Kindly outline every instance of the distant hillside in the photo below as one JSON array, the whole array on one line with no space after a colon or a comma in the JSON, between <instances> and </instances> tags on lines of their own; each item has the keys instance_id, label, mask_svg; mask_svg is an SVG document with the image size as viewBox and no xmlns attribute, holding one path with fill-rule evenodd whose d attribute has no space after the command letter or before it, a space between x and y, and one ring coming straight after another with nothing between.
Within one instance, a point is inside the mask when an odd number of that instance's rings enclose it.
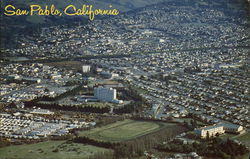
<instances>
[{"instance_id":1,"label":"distant hillside","mask_svg":"<svg viewBox=\"0 0 250 159\"><path fill-rule=\"evenodd\" d=\"M6 6L10 4L18 8L24 9L28 9L30 4L37 4L42 6L54 4L58 9L62 10L68 5L72 4L76 6L77 7L81 8L82 5L87 4L92 5L96 8L108 8L109 5L112 5L114 9L115 8L122 12L126 12L137 8L144 7L148 5L156 4L157 3L164 2L164 0L36 0L38 1L30 0L15 0L11 1L2 1L1 3L1 7L2 9ZM24 19L28 21L26 22L35 23L42 23L47 22L49 18L47 17L29 17L29 16ZM6 18L5 15L4 18Z\"/></svg>"},{"instance_id":2,"label":"distant hillside","mask_svg":"<svg viewBox=\"0 0 250 159\"><path fill-rule=\"evenodd\" d=\"M38 4L42 6L54 4L57 8L62 10L68 5L72 4L76 6L76 7L81 6L85 4L90 4L97 8L101 8L105 9L110 5L117 9L121 12L125 12L130 11L134 9L139 8L158 3L165 1L163 0L35 0L37 1L31 0L17 0L9 1L5 0L1 2L1 21L0 25L1 33L1 48L9 47L14 45L13 41L15 38L15 36L21 36L23 33L28 34L34 34L40 28L38 27L53 25L63 24L67 23L71 24L75 22L80 22L85 23L88 21L81 16L66 16L62 17L50 16L14 16L8 17L3 14L4 7L10 4L17 8L24 9L28 9L30 4Z\"/></svg>"},{"instance_id":3,"label":"distant hillside","mask_svg":"<svg viewBox=\"0 0 250 159\"><path fill-rule=\"evenodd\" d=\"M2 0L1 3L1 21L0 26L1 42L1 46L0 48L4 48L15 47L15 41L24 35L30 35L34 36L38 31L39 33L40 28L45 26L65 24L74 25L79 22L83 24L88 22L87 17L79 16L65 16L61 17L53 16L14 16L8 17L3 14L3 10L5 6L10 4L18 8L25 9L29 8L29 4L38 4L42 6L54 4L58 9L64 9L67 5L72 4L79 7L85 4L90 4L97 8L108 8L108 6L112 4L113 8L117 8L121 12L125 12L137 9L138 8L142 8L149 5L157 4L162 2L173 1L179 1L177 0L35 0L12 0L10 1L6 0ZM248 0L241 0L246 3L246 9L249 5L246 1ZM229 1L235 1L235 3L239 3L242 1L234 0ZM228 1L226 0L217 0L220 1ZM185 1L191 1L189 0L182 0ZM202 2L204 0L198 0ZM101 16L96 17L100 18Z\"/></svg>"}]
</instances>

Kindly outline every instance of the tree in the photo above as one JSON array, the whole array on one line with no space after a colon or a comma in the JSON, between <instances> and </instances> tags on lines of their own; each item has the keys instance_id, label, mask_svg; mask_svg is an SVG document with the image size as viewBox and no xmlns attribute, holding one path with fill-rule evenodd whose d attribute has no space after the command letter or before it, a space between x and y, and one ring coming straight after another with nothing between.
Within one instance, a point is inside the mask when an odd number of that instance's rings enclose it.
<instances>
[{"instance_id":1,"label":"tree","mask_svg":"<svg viewBox=\"0 0 250 159\"><path fill-rule=\"evenodd\" d=\"M187 127L188 127L188 123L185 119L184 121L184 126Z\"/></svg>"},{"instance_id":2,"label":"tree","mask_svg":"<svg viewBox=\"0 0 250 159\"><path fill-rule=\"evenodd\" d=\"M207 142L210 138L209 132L207 130L206 137Z\"/></svg>"},{"instance_id":3,"label":"tree","mask_svg":"<svg viewBox=\"0 0 250 159\"><path fill-rule=\"evenodd\" d=\"M219 133L215 133L217 134L214 136L218 137L219 135Z\"/></svg>"},{"instance_id":4,"label":"tree","mask_svg":"<svg viewBox=\"0 0 250 159\"><path fill-rule=\"evenodd\" d=\"M198 121L194 120L193 125L194 128L197 128L198 126L197 122Z\"/></svg>"}]
</instances>

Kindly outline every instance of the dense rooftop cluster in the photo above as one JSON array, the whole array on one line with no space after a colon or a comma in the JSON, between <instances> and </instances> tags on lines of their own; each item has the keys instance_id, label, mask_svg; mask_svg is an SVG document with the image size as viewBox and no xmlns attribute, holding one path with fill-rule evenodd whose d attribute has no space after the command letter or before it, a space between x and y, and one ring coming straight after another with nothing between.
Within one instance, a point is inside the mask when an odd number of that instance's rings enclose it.
<instances>
[{"instance_id":1,"label":"dense rooftop cluster","mask_svg":"<svg viewBox=\"0 0 250 159\"><path fill-rule=\"evenodd\" d=\"M40 117L28 117L26 116L31 114L20 114L22 115L15 113L18 115L13 116L10 114L0 114L0 136L3 137L7 137L19 139L38 139L43 138L49 136L61 136L66 135L70 132L69 131L75 128L79 128L92 126L91 125L91 123L85 122L72 121L60 120L50 120Z\"/></svg>"},{"instance_id":2,"label":"dense rooftop cluster","mask_svg":"<svg viewBox=\"0 0 250 159\"><path fill-rule=\"evenodd\" d=\"M94 63L98 63L100 67L115 72L122 69L127 73L120 74L122 79L127 80L134 86L143 91L142 94L152 105L152 111L150 111L149 116L157 118L178 117L184 116L189 113L194 114L205 121L215 123L224 120L228 121L249 127L249 76L245 67L248 53L246 49L228 49L226 54L219 52L222 50L208 50L203 52L199 51L188 51L180 53L153 54L149 54L142 56L135 55L135 56L123 58L96 59L90 60Z\"/></svg>"},{"instance_id":3,"label":"dense rooftop cluster","mask_svg":"<svg viewBox=\"0 0 250 159\"><path fill-rule=\"evenodd\" d=\"M34 99L42 96L55 97L68 91L73 89L75 86L67 86L68 81L69 82L82 80L82 76L72 71L65 71L65 69L57 68L42 64L36 63L31 64L10 64L1 68L0 76L5 77L1 82L1 86L0 93L2 95L0 101L10 103L12 102L25 101Z\"/></svg>"},{"instance_id":4,"label":"dense rooftop cluster","mask_svg":"<svg viewBox=\"0 0 250 159\"><path fill-rule=\"evenodd\" d=\"M85 55L102 54L110 55L113 54L123 54L155 52L162 52L170 50L180 50L194 48L218 48L242 46L249 46L249 40L246 38L250 35L246 31L248 21L244 17L245 11L238 9L231 9L229 5L221 6L225 4L213 3L202 6L199 2L195 3L175 2L165 2L167 3L151 6L108 19L102 20L96 20L91 23L74 27L62 26L55 26L47 28L43 28L38 36L22 38L20 41L21 47L17 49L9 49L5 50L6 54L14 56L16 55L29 56L35 58L46 57L44 58L57 57L80 57ZM221 7L214 7L217 5Z\"/></svg>"},{"instance_id":5,"label":"dense rooftop cluster","mask_svg":"<svg viewBox=\"0 0 250 159\"><path fill-rule=\"evenodd\" d=\"M174 144L182 144L184 148L193 147L198 142L201 146L206 143L204 150L210 147L209 143L215 144L216 139L210 142L209 137L218 136L229 130L233 133L238 133L232 139L239 137L244 133L249 133L250 123L250 88L249 59L250 43L249 24L246 12L238 7L218 0L213 2L201 1L192 3L188 0L181 1L171 1L131 11L112 18L98 19L90 23L73 27L64 25L47 27L42 28L38 35L20 37L18 48L5 49L4 52L7 57L0 60L0 138L16 141L43 139L47 137L72 135L78 137L78 133L97 123L100 128L104 125L128 118L158 122L174 123L192 132L182 134L163 142L163 148L172 150L170 144L172 144L173 152L180 152ZM186 154L174 154L172 158L201 158L201 153L195 152L199 148L195 147ZM103 141L89 139L84 137L78 139L99 145L106 145ZM209 131L206 142L194 135L192 130L199 130L198 136L206 137L203 130ZM153 139L159 134L167 129L162 129L155 132ZM125 148L129 149L129 143L123 147L119 147L122 153ZM143 155L154 158L151 153L145 151ZM116 95L124 101L125 102L116 102ZM30 64L24 63L22 59L27 60ZM114 133L118 136L123 135L118 132ZM145 138L151 138L144 134ZM241 144L237 145L242 149ZM186 120L190 120L190 125Z\"/></svg>"}]
</instances>

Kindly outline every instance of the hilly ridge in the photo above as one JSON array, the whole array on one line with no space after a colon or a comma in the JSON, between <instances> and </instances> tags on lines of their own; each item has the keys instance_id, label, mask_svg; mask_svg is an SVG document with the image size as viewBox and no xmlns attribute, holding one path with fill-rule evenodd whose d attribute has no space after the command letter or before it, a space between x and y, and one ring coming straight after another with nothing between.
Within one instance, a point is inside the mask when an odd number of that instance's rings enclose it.
<instances>
[{"instance_id":1,"label":"hilly ridge","mask_svg":"<svg viewBox=\"0 0 250 159\"><path fill-rule=\"evenodd\" d=\"M0 25L1 35L1 48L16 47L14 42L17 36L19 37L23 35L34 35L34 33L38 32L40 27L47 27L53 25L70 24L79 23L77 22L83 23L87 23L87 17L79 16L65 16L61 17L51 16L36 16L38 15L30 16L6 16L3 14L5 6L9 5L9 4L21 9L28 9L30 4L37 4L43 6L47 5L49 6L53 4L59 9L62 10L68 5L72 4L79 8L85 4L93 5L94 8L98 8L105 9L110 5L119 10L121 13L129 11L149 5L155 4L165 1L163 0L138 0L134 1L128 0L40 0L36 1L32 0L17 0L13 1L1 1L1 21ZM96 17L99 18L101 17Z\"/></svg>"},{"instance_id":2,"label":"hilly ridge","mask_svg":"<svg viewBox=\"0 0 250 159\"><path fill-rule=\"evenodd\" d=\"M218 0L212 3L208 3L208 1L201 0L196 2L193 2L189 0L182 1L174 0L137 0L133 1L129 0L86 0L88 1L82 0L40 0L36 1L30 0L17 0L13 1L2 1L1 6L1 21L0 25L1 29L1 48L5 49L8 48L15 48L17 43L22 37L27 36L38 36L42 27L46 27L58 25L68 25L75 26L79 24L87 24L88 20L86 16L64 16L60 17L54 16L13 16L9 17L2 14L4 6L11 4L19 8L27 8L31 4L38 4L42 6L54 4L57 8L62 9L71 3L77 7L85 4L89 4L94 6L94 8L101 8L106 9L111 3L114 8L118 9L121 13L138 10L136 9L140 8L144 8L151 5L155 4L159 4L163 2L176 3L180 4L185 3L192 4L199 3L201 8L209 5L213 8L218 8L222 7L230 1L224 0ZM236 10L241 9L244 5L246 10L248 5L245 1L230 0L231 5L228 7L234 7L231 9ZM106 16L97 16L96 18L102 18Z\"/></svg>"}]
</instances>

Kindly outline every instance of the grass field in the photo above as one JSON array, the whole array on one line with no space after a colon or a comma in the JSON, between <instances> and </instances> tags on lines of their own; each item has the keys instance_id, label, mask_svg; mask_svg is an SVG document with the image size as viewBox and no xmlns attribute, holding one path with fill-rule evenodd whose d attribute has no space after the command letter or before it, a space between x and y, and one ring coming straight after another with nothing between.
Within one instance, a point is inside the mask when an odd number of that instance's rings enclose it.
<instances>
[{"instance_id":1,"label":"grass field","mask_svg":"<svg viewBox=\"0 0 250 159\"><path fill-rule=\"evenodd\" d=\"M66 143L66 141L46 141L48 142L43 142L39 143L26 145L10 146L2 148L0 148L0 159L58 159L86 159L92 156L96 153L99 152L101 153L105 151L110 151L112 150L97 147L89 145L80 144L72 143Z\"/></svg>"},{"instance_id":2,"label":"grass field","mask_svg":"<svg viewBox=\"0 0 250 159\"><path fill-rule=\"evenodd\" d=\"M79 136L86 136L90 138L99 140L103 141L107 141L118 142L128 140L157 131L158 130L167 126L172 127L176 126L175 124L169 123L155 122L141 121L137 121L126 119L128 120L121 121L111 124L102 127L91 129L93 130L84 131L79 133Z\"/></svg>"},{"instance_id":3,"label":"grass field","mask_svg":"<svg viewBox=\"0 0 250 159\"><path fill-rule=\"evenodd\" d=\"M246 155L236 158L239 159L249 159L250 155L250 154L244 154Z\"/></svg>"},{"instance_id":4,"label":"grass field","mask_svg":"<svg viewBox=\"0 0 250 159\"><path fill-rule=\"evenodd\" d=\"M240 135L227 133L220 136L221 138L225 139L229 138L230 139L234 139L239 141L243 143L247 146L250 147L250 132L248 131L245 133Z\"/></svg>"},{"instance_id":5,"label":"grass field","mask_svg":"<svg viewBox=\"0 0 250 159\"><path fill-rule=\"evenodd\" d=\"M220 135L220 138L225 139L230 138L228 139L236 137L238 135L234 134L226 133L222 135Z\"/></svg>"},{"instance_id":6,"label":"grass field","mask_svg":"<svg viewBox=\"0 0 250 159\"><path fill-rule=\"evenodd\" d=\"M244 134L240 135L236 137L233 138L243 143L249 147L250 147L250 132L249 131Z\"/></svg>"}]
</instances>

